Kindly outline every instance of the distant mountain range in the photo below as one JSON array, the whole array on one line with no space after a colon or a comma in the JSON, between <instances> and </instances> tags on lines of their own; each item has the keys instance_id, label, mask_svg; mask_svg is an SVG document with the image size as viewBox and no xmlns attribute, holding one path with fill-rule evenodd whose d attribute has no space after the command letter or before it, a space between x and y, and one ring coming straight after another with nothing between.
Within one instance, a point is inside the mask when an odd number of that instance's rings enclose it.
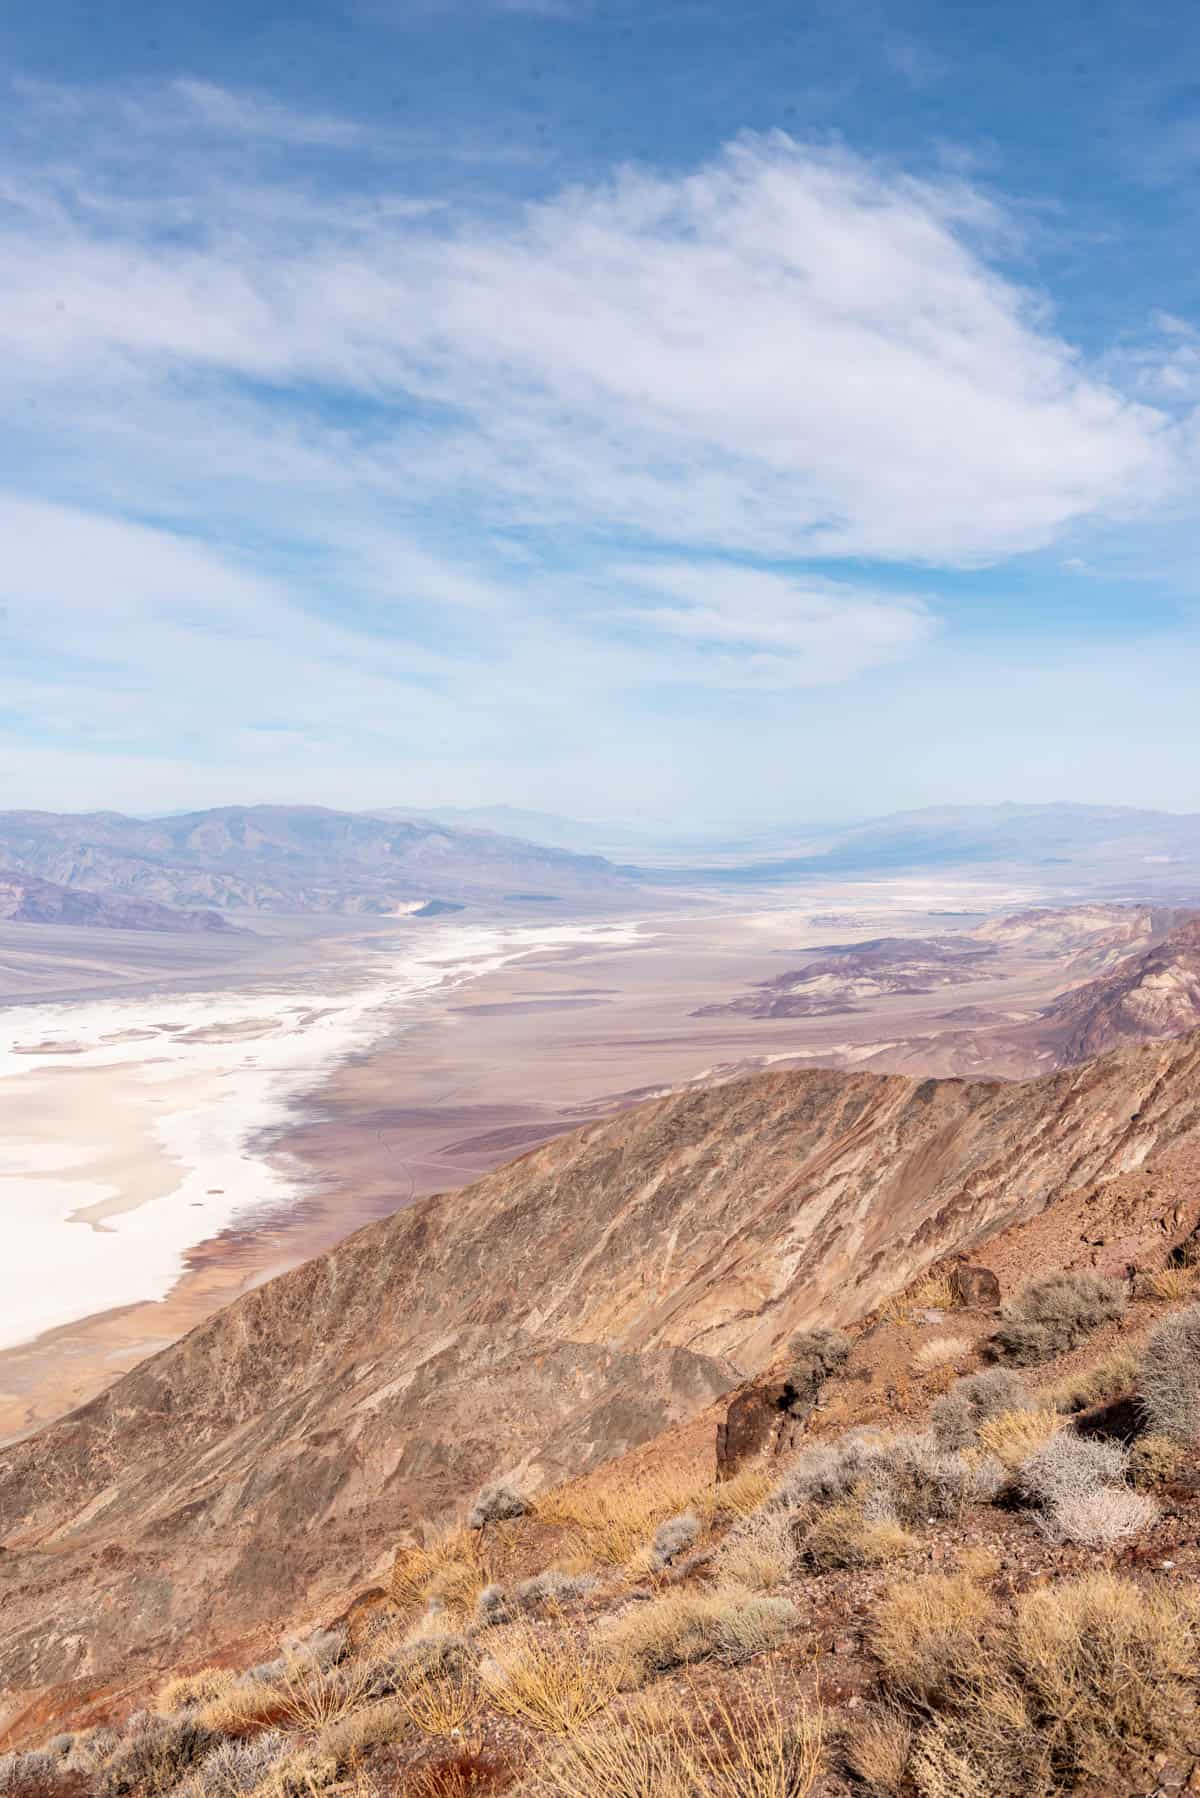
<instances>
[{"instance_id":1,"label":"distant mountain range","mask_svg":"<svg viewBox=\"0 0 1200 1798\"><path fill-rule=\"evenodd\" d=\"M174 908L276 913L357 913L387 915L418 902L545 901L617 895L629 889L629 880L599 856L583 856L482 831L453 829L428 820L396 819L303 806L227 807L149 820L105 812L79 815L28 811L0 813L0 866L64 889ZM211 927L159 923L138 928Z\"/></svg>"}]
</instances>

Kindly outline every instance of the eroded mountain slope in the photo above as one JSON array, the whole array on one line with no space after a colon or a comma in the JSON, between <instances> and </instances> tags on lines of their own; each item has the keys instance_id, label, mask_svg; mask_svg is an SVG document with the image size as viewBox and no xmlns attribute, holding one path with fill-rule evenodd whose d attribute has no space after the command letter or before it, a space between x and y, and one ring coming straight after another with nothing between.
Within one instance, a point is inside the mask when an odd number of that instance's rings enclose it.
<instances>
[{"instance_id":1,"label":"eroded mountain slope","mask_svg":"<svg viewBox=\"0 0 1200 1798\"><path fill-rule=\"evenodd\" d=\"M775 1074L669 1097L563 1137L456 1194L429 1200L358 1233L327 1255L253 1292L115 1384L108 1394L0 1457L0 1600L6 1615L0 1681L13 1695L69 1680L105 1679L316 1605L379 1562L404 1527L440 1515L493 1471L519 1471L530 1486L576 1474L693 1415L743 1378L771 1364L797 1326L859 1318L930 1263L1070 1194L1200 1148L1200 1037L1192 1035L1017 1086L813 1071Z\"/></svg>"}]
</instances>

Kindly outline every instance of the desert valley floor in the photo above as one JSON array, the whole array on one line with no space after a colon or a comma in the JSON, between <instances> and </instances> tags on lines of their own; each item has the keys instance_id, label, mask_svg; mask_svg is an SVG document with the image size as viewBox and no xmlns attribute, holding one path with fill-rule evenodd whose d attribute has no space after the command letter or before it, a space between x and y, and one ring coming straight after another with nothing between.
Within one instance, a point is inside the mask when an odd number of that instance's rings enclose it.
<instances>
[{"instance_id":1,"label":"desert valley floor","mask_svg":"<svg viewBox=\"0 0 1200 1798\"><path fill-rule=\"evenodd\" d=\"M174 969L161 943L131 968L112 961L112 940L75 932L77 960L101 971L73 1006L13 962L0 1073L0 1118L6 1144L0 1204L48 1203L31 1266L9 1269L7 1334L0 1349L0 1440L13 1437L79 1403L242 1291L423 1193L454 1188L571 1126L672 1088L783 1064L1020 1077L1052 1064L1049 1050L1021 1032L1055 993L1092 970L1086 959L1065 977L1077 941L1024 930L978 946L983 923L1050 895L1003 882L904 878L658 903L632 915L541 922L362 920L183 952ZM819 971L769 1015L760 1015L796 962ZM900 939L881 970L867 950L881 938ZM33 1166L20 1145L36 1138L55 1147ZM929 961L929 942L949 945L945 961Z\"/></svg>"}]
</instances>

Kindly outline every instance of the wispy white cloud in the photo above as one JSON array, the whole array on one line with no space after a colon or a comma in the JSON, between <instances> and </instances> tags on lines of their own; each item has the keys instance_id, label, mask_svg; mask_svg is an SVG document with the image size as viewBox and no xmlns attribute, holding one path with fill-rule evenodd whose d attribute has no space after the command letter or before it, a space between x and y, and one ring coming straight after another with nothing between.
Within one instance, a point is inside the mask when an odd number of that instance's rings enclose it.
<instances>
[{"instance_id":1,"label":"wispy white cloud","mask_svg":"<svg viewBox=\"0 0 1200 1798\"><path fill-rule=\"evenodd\" d=\"M820 695L939 653L937 578L871 573L872 561L964 568L1049 544L1084 524L1152 508L1177 487L1188 450L1188 420L1137 367L1088 359L1056 333L1046 299L1011 273L1016 227L995 201L964 180L914 181L892 167L776 136L745 139L686 176L631 169L528 205L451 206L406 182L405 164L355 123L295 113L270 99L185 81L114 98L29 91L28 106L61 108L53 164L16 135L0 194L0 389L9 423L0 592L13 659L0 702L24 729L67 730L116 758L152 757L183 736L202 762L295 782L299 742L325 771L371 767L373 803L394 768L513 763L513 717L520 717L523 764L578 768L616 726L635 756L641 696L669 691L680 715L712 694ZM302 180L288 149L337 152ZM798 572L818 558L840 576Z\"/></svg>"}]
</instances>

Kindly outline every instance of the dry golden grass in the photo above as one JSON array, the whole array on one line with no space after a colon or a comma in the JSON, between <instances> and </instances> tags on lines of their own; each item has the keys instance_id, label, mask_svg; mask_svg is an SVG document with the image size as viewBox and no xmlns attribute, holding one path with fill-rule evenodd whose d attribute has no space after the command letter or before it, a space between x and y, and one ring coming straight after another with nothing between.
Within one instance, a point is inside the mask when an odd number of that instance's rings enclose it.
<instances>
[{"instance_id":1,"label":"dry golden grass","mask_svg":"<svg viewBox=\"0 0 1200 1798\"><path fill-rule=\"evenodd\" d=\"M1173 1265L1156 1271L1139 1274L1136 1281L1136 1293L1138 1297L1174 1302L1181 1302L1193 1296L1196 1290L1200 1270L1197 1266Z\"/></svg>"},{"instance_id":2,"label":"dry golden grass","mask_svg":"<svg viewBox=\"0 0 1200 1798\"><path fill-rule=\"evenodd\" d=\"M564 1630L542 1637L527 1628L517 1628L496 1646L482 1673L483 1694L495 1710L544 1732L566 1736L579 1730L603 1710L616 1692L616 1671L611 1661Z\"/></svg>"},{"instance_id":3,"label":"dry golden grass","mask_svg":"<svg viewBox=\"0 0 1200 1798\"><path fill-rule=\"evenodd\" d=\"M980 1445L1010 1470L1020 1465L1062 1427L1062 1416L1056 1409L1047 1408L1007 1411L985 1419L979 1426L977 1433Z\"/></svg>"},{"instance_id":4,"label":"dry golden grass","mask_svg":"<svg viewBox=\"0 0 1200 1798\"><path fill-rule=\"evenodd\" d=\"M829 1507L818 1515L805 1536L804 1553L806 1560L819 1571L844 1568L880 1565L914 1552L920 1546L917 1538L895 1519L867 1520L858 1502L851 1500Z\"/></svg>"},{"instance_id":5,"label":"dry golden grass","mask_svg":"<svg viewBox=\"0 0 1200 1798\"><path fill-rule=\"evenodd\" d=\"M633 1604L613 1621L606 1632L605 1645L621 1689L632 1689L659 1672L709 1658L735 1663L777 1646L799 1625L799 1614L788 1600L728 1586L706 1591L676 1590L653 1602Z\"/></svg>"},{"instance_id":6,"label":"dry golden grass","mask_svg":"<svg viewBox=\"0 0 1200 1798\"><path fill-rule=\"evenodd\" d=\"M352 1661L325 1669L300 1661L288 1661L276 1691L283 1726L316 1733L362 1709L368 1701L367 1694L371 1679L371 1665L365 1661Z\"/></svg>"},{"instance_id":7,"label":"dry golden grass","mask_svg":"<svg viewBox=\"0 0 1200 1798\"><path fill-rule=\"evenodd\" d=\"M396 1742L405 1736L410 1719L408 1713L398 1697L393 1696L367 1704L325 1727L317 1738L316 1751L320 1757L333 1759L339 1767L353 1766L368 1751L380 1745Z\"/></svg>"},{"instance_id":8,"label":"dry golden grass","mask_svg":"<svg viewBox=\"0 0 1200 1798\"><path fill-rule=\"evenodd\" d=\"M484 1561L477 1533L455 1529L427 1546L397 1549L392 1570L391 1595L396 1604L412 1606L434 1596L449 1606L465 1610L472 1608L476 1594L491 1579L493 1561L499 1545L489 1541L489 1559Z\"/></svg>"},{"instance_id":9,"label":"dry golden grass","mask_svg":"<svg viewBox=\"0 0 1200 1798\"><path fill-rule=\"evenodd\" d=\"M1079 1372L1038 1388L1038 1397L1041 1403L1065 1413L1073 1413L1107 1401L1129 1391L1135 1384L1139 1367L1138 1358L1127 1349L1117 1349Z\"/></svg>"},{"instance_id":10,"label":"dry golden grass","mask_svg":"<svg viewBox=\"0 0 1200 1798\"><path fill-rule=\"evenodd\" d=\"M1193 1590L1137 1586L1103 1572L1022 1594L1011 1611L1002 1611L968 1578L940 1576L893 1589L878 1606L872 1636L886 1699L905 1713L915 1733L906 1776L925 1798L1050 1798L1081 1783L1109 1780L1115 1766L1149 1769L1155 1753L1168 1748L1193 1726L1200 1601Z\"/></svg>"},{"instance_id":11,"label":"dry golden grass","mask_svg":"<svg viewBox=\"0 0 1200 1798\"><path fill-rule=\"evenodd\" d=\"M264 1780L254 1789L254 1798L318 1798L339 1783L339 1763L333 1756L317 1750L305 1748L296 1751L275 1764Z\"/></svg>"},{"instance_id":12,"label":"dry golden grass","mask_svg":"<svg viewBox=\"0 0 1200 1798\"><path fill-rule=\"evenodd\" d=\"M920 1279L910 1288L905 1296L911 1305L922 1308L948 1310L956 1308L959 1302L957 1292L948 1274L936 1273L927 1275Z\"/></svg>"},{"instance_id":13,"label":"dry golden grass","mask_svg":"<svg viewBox=\"0 0 1200 1798\"><path fill-rule=\"evenodd\" d=\"M180 1710L202 1706L220 1697L234 1685L237 1676L232 1669L208 1667L190 1675L180 1676L167 1681L158 1691L154 1700L154 1710L162 1717Z\"/></svg>"},{"instance_id":14,"label":"dry golden grass","mask_svg":"<svg viewBox=\"0 0 1200 1798\"><path fill-rule=\"evenodd\" d=\"M566 1488L544 1495L537 1503L537 1515L544 1523L569 1530L572 1546L580 1558L613 1566L625 1566L636 1557L657 1525L675 1514L692 1509L710 1512L726 1499L734 1482L722 1487L700 1485L695 1478L680 1474L657 1477L645 1476L625 1486Z\"/></svg>"},{"instance_id":15,"label":"dry golden grass","mask_svg":"<svg viewBox=\"0 0 1200 1798\"><path fill-rule=\"evenodd\" d=\"M958 1570L970 1580L985 1584L995 1579L1001 1570L1002 1563L998 1554L992 1549L982 1546L971 1545L960 1550L957 1556Z\"/></svg>"},{"instance_id":16,"label":"dry golden grass","mask_svg":"<svg viewBox=\"0 0 1200 1798\"><path fill-rule=\"evenodd\" d=\"M782 1509L764 1512L743 1519L730 1531L713 1558L719 1581L753 1591L769 1591L789 1577L795 1562L796 1554L791 1514Z\"/></svg>"},{"instance_id":17,"label":"dry golden grass","mask_svg":"<svg viewBox=\"0 0 1200 1798\"><path fill-rule=\"evenodd\" d=\"M273 1686L263 1681L254 1680L229 1688L200 1708L195 1719L199 1724L222 1735L237 1736L280 1723L284 1719L285 1709L280 1692Z\"/></svg>"},{"instance_id":18,"label":"dry golden grass","mask_svg":"<svg viewBox=\"0 0 1200 1798\"><path fill-rule=\"evenodd\" d=\"M822 1720L819 1710L782 1703L774 1686L761 1693L741 1687L704 1709L696 1700L664 1721L633 1709L613 1727L585 1731L567 1743L535 1777L526 1790L548 1798L691 1798L702 1792L708 1798L808 1798L820 1770L822 1754Z\"/></svg>"},{"instance_id":19,"label":"dry golden grass","mask_svg":"<svg viewBox=\"0 0 1200 1798\"><path fill-rule=\"evenodd\" d=\"M738 1517L748 1516L758 1510L777 1482L776 1477L761 1468L749 1467L741 1470L731 1479L691 1494L691 1508L705 1521L717 1515L728 1514Z\"/></svg>"},{"instance_id":20,"label":"dry golden grass","mask_svg":"<svg viewBox=\"0 0 1200 1798\"><path fill-rule=\"evenodd\" d=\"M958 1336L934 1337L918 1349L913 1358L913 1368L918 1374L925 1375L947 1364L955 1363L971 1352L972 1344L969 1338Z\"/></svg>"},{"instance_id":21,"label":"dry golden grass","mask_svg":"<svg viewBox=\"0 0 1200 1798\"><path fill-rule=\"evenodd\" d=\"M898 1711L881 1710L867 1717L851 1731L844 1748L844 1758L850 1770L871 1792L897 1798L902 1791L914 1737L913 1725Z\"/></svg>"},{"instance_id":22,"label":"dry golden grass","mask_svg":"<svg viewBox=\"0 0 1200 1798\"><path fill-rule=\"evenodd\" d=\"M447 1669L418 1678L397 1693L397 1702L407 1716L424 1734L439 1737L458 1737L480 1707L481 1695L477 1681L469 1671Z\"/></svg>"},{"instance_id":23,"label":"dry golden grass","mask_svg":"<svg viewBox=\"0 0 1200 1798\"><path fill-rule=\"evenodd\" d=\"M935 1576L895 1585L878 1603L871 1625L871 1643L891 1695L900 1702L918 1707L935 1702L944 1690L975 1657L975 1642L990 1612L990 1599L977 1583L964 1574Z\"/></svg>"}]
</instances>

